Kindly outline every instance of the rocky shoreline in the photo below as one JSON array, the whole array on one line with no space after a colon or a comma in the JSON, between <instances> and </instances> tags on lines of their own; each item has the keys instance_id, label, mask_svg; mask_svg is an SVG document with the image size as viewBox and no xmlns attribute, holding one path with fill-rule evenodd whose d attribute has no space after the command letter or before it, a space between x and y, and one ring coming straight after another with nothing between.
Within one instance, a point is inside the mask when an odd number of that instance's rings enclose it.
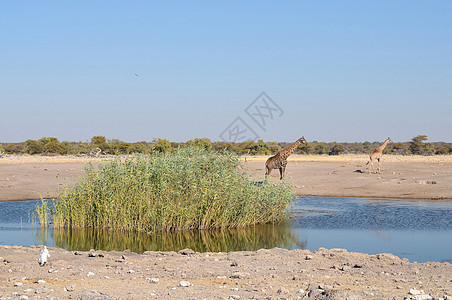
<instances>
[{"instance_id":1,"label":"rocky shoreline","mask_svg":"<svg viewBox=\"0 0 452 300\"><path fill-rule=\"evenodd\" d=\"M173 252L147 252L139 254L128 251L69 251L58 248L49 248L50 257L46 266L40 267L38 263L39 254L42 247L0 246L0 299L420 299L452 299L452 264L448 262L434 262L418 263L399 258L391 254L372 255L350 252L343 249L319 249L313 252L306 250L289 250L277 248L250 252L210 253L196 253L189 249Z\"/></svg>"}]
</instances>

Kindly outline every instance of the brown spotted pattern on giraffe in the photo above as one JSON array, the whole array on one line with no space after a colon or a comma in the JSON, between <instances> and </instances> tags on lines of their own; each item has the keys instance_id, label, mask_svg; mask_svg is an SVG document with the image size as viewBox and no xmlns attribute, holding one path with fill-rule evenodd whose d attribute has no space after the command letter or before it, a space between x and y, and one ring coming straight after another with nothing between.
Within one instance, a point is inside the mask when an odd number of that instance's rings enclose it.
<instances>
[{"instance_id":1,"label":"brown spotted pattern on giraffe","mask_svg":"<svg viewBox=\"0 0 452 300\"><path fill-rule=\"evenodd\" d=\"M277 153L266 161L266 171L265 176L268 177L273 169L279 169L280 173L280 180L284 180L285 173L285 169L287 165L287 158L297 149L300 144L307 144L307 143L304 137L302 137L296 141L291 145L285 149L282 150Z\"/></svg>"},{"instance_id":2,"label":"brown spotted pattern on giraffe","mask_svg":"<svg viewBox=\"0 0 452 300\"><path fill-rule=\"evenodd\" d=\"M373 163L376 159L378 162L378 166L377 173L381 173L381 159L383 150L384 150L388 143L392 143L393 141L388 137L381 145L376 148L376 150L372 151L370 154L369 160L366 165L370 163L369 169L369 173L372 173L373 171Z\"/></svg>"}]
</instances>

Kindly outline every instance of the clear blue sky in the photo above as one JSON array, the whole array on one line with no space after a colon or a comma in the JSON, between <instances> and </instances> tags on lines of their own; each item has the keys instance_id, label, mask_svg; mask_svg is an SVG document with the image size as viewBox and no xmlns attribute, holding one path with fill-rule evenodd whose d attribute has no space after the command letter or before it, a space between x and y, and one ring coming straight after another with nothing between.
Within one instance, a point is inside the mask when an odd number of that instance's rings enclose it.
<instances>
[{"instance_id":1,"label":"clear blue sky","mask_svg":"<svg viewBox=\"0 0 452 300\"><path fill-rule=\"evenodd\" d=\"M198 137L207 137L214 141L221 140L220 135L238 116L266 141L292 141L304 135L308 141L382 141L389 136L395 141L407 141L419 134L426 134L430 141L452 142L452 1L159 1L91 1L0 1L0 142L17 142L49 136L68 141L86 141L96 134L131 142L164 138L174 141L185 141ZM255 124L245 110L261 92L265 92L282 109L283 114L267 122L264 131Z\"/></svg>"}]
</instances>

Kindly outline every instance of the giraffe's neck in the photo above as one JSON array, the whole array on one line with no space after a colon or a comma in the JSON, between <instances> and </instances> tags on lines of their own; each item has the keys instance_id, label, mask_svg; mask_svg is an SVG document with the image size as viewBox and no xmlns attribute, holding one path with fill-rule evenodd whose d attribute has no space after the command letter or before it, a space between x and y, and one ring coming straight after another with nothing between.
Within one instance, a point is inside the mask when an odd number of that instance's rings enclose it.
<instances>
[{"instance_id":1,"label":"giraffe's neck","mask_svg":"<svg viewBox=\"0 0 452 300\"><path fill-rule=\"evenodd\" d=\"M300 144L301 143L301 139L298 139L297 141L292 144L292 145L285 149L280 152L280 156L285 159L292 154L295 150Z\"/></svg>"},{"instance_id":2,"label":"giraffe's neck","mask_svg":"<svg viewBox=\"0 0 452 300\"><path fill-rule=\"evenodd\" d=\"M385 148L387 145L389 141L389 139L385 139L387 140L378 147L377 148L376 150L380 152L382 152Z\"/></svg>"}]
</instances>

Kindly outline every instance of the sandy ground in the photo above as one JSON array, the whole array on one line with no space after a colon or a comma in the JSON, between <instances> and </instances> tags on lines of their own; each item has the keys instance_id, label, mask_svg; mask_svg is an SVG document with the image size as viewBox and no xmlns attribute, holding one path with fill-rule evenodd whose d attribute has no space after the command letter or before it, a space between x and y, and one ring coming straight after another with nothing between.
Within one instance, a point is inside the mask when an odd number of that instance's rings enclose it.
<instances>
[{"instance_id":1,"label":"sandy ground","mask_svg":"<svg viewBox=\"0 0 452 300\"><path fill-rule=\"evenodd\" d=\"M448 263L412 263L389 254L368 255L348 252L342 249L320 249L314 252L303 250L270 249L251 252L210 253L195 253L188 249L178 252L147 252L143 254L109 251L72 252L57 248L49 248L50 256L47 264L42 267L38 265L40 247L0 246L0 299L25 299L434 299L452 299L452 265Z\"/></svg>"},{"instance_id":2,"label":"sandy ground","mask_svg":"<svg viewBox=\"0 0 452 300\"><path fill-rule=\"evenodd\" d=\"M296 195L365 197L388 198L421 199L452 200L452 156L432 156L428 157L414 156L384 156L382 161L381 174L369 174L366 164L367 156L290 156L286 172L286 180L292 184ZM96 164L102 160L98 158L54 157L25 156L23 157L8 157L0 158L0 201L11 200L27 200L56 197L59 189L75 183L79 177L84 174L84 166L89 162ZM247 157L243 164L243 168L254 176L255 180L263 180L265 171L265 161L268 157ZM279 177L278 169L272 171L272 180L278 181Z\"/></svg>"},{"instance_id":3,"label":"sandy ground","mask_svg":"<svg viewBox=\"0 0 452 300\"><path fill-rule=\"evenodd\" d=\"M367 162L368 156L293 156L289 157L286 173L286 181L291 182L297 195L306 196L332 196L355 197L416 199L452 200L452 156L431 156L427 157L417 156L384 156L382 159L381 174L369 173ZM265 176L265 163L266 157L252 157L247 159L243 168L254 176L256 180L262 180ZM279 181L279 170L273 170L271 176L273 181Z\"/></svg>"},{"instance_id":4,"label":"sandy ground","mask_svg":"<svg viewBox=\"0 0 452 300\"><path fill-rule=\"evenodd\" d=\"M320 249L316 251L275 249L250 252L208 253L194 253L188 250L179 252L148 252L138 254L127 251L109 251L72 252L57 248L49 248L51 256L43 268L38 265L40 247L0 246L0 299L452 299L452 264L448 262L412 263L389 254L370 255L350 252L340 249ZM343 196L358 196L390 198L452 199L452 157L384 157L381 174L368 174L365 164L366 156L319 157L293 156L289 161L286 175L298 195ZM75 183L84 171L84 164L89 161L98 163L99 159L32 157L0 158L0 200L21 200L55 196L59 188ZM242 166L258 180L263 180L265 157L248 157ZM278 181L276 169L271 180Z\"/></svg>"},{"instance_id":5,"label":"sandy ground","mask_svg":"<svg viewBox=\"0 0 452 300\"><path fill-rule=\"evenodd\" d=\"M30 156L9 156L0 158L0 201L15 200L36 200L42 198L53 198L57 196L58 190L76 183L80 176L84 175L85 166L89 163L98 164L102 159L96 158L62 157Z\"/></svg>"}]
</instances>

